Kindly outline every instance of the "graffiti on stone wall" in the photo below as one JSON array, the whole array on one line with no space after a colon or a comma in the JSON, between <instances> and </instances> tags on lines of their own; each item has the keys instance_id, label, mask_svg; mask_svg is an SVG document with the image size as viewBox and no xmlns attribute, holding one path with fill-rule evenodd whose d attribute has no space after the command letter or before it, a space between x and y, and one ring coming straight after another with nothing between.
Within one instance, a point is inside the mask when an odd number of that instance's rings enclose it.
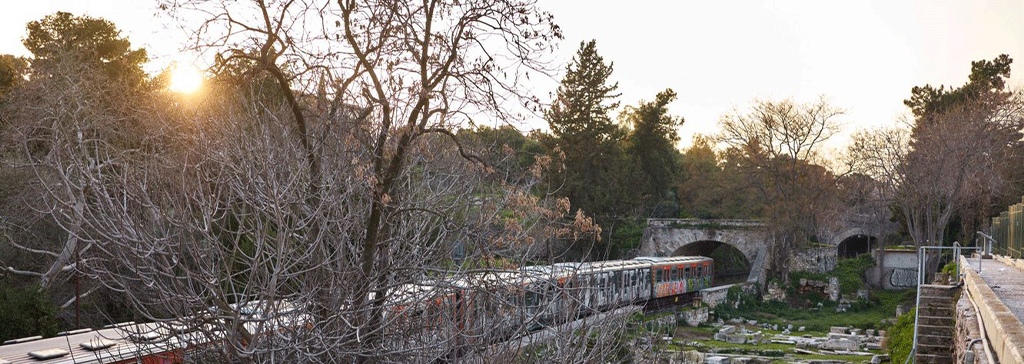
<instances>
[{"instance_id":1,"label":"graffiti on stone wall","mask_svg":"<svg viewBox=\"0 0 1024 364\"><path fill-rule=\"evenodd\" d=\"M916 286L917 282L917 269L909 269L895 268L890 272L889 281L890 285L897 288L907 288Z\"/></svg>"}]
</instances>

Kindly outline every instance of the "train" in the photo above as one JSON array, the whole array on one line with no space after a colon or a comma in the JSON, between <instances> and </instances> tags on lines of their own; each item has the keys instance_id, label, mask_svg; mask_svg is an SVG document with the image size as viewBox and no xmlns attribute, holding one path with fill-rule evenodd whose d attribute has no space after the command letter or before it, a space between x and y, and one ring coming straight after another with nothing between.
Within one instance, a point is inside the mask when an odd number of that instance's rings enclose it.
<instances>
[{"instance_id":1,"label":"train","mask_svg":"<svg viewBox=\"0 0 1024 364\"><path fill-rule=\"evenodd\" d=\"M437 355L461 355L466 349L510 339L537 329L566 322L596 313L630 305L661 306L680 302L713 284L714 264L711 258L699 256L679 257L644 257L622 260L529 266L514 270L476 272L442 276L399 285L390 290L383 313L384 325L392 329L384 340L396 351L401 351L403 346L434 349ZM161 325L125 323L98 330L76 330L54 338L29 338L9 341L0 346L0 364L27 363L67 364L124 362L175 363L182 362L191 342ZM296 327L313 325L297 303L287 303L292 309L283 312ZM234 305L240 309L262 306L250 302ZM254 311L245 314L266 319L265 315Z\"/></svg>"}]
</instances>

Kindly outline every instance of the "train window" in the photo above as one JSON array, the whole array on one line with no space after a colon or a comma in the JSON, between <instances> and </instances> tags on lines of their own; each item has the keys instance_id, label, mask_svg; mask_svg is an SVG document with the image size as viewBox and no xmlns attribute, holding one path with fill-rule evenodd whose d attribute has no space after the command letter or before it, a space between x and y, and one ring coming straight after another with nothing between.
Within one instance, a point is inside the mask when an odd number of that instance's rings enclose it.
<instances>
[{"instance_id":1,"label":"train window","mask_svg":"<svg viewBox=\"0 0 1024 364\"><path fill-rule=\"evenodd\" d=\"M669 280L672 281L676 281L678 278L678 268L674 267L672 267L670 271L670 276Z\"/></svg>"},{"instance_id":2,"label":"train window","mask_svg":"<svg viewBox=\"0 0 1024 364\"><path fill-rule=\"evenodd\" d=\"M699 267L696 267L697 276L702 276L703 271L702 267L698 266Z\"/></svg>"},{"instance_id":3,"label":"train window","mask_svg":"<svg viewBox=\"0 0 1024 364\"><path fill-rule=\"evenodd\" d=\"M685 272L684 274L686 278L690 278L692 273L689 267L688 267L683 271Z\"/></svg>"},{"instance_id":4,"label":"train window","mask_svg":"<svg viewBox=\"0 0 1024 364\"><path fill-rule=\"evenodd\" d=\"M655 270L655 283L660 283L662 280L662 270L658 269L660 270Z\"/></svg>"}]
</instances>

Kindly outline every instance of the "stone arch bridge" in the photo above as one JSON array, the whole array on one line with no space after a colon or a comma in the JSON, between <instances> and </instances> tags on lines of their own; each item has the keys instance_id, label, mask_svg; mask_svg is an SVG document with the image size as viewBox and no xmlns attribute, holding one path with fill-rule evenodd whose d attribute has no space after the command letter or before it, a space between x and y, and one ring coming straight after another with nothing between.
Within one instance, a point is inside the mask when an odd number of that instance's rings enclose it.
<instances>
[{"instance_id":1,"label":"stone arch bridge","mask_svg":"<svg viewBox=\"0 0 1024 364\"><path fill-rule=\"evenodd\" d=\"M666 219L650 218L644 231L640 251L640 256L659 256L702 255L722 245L728 245L740 251L750 265L750 273L746 281L764 283L768 254L775 245L774 237L770 234L766 223L753 220L714 219ZM823 239L826 243L792 252L789 258L789 266L791 270L821 273L833 270L839 257L849 257L865 253L876 247L878 236L894 230L893 226L876 226L872 223L877 217L854 214Z\"/></svg>"},{"instance_id":2,"label":"stone arch bridge","mask_svg":"<svg viewBox=\"0 0 1024 364\"><path fill-rule=\"evenodd\" d=\"M747 281L763 283L765 278L765 259L774 242L763 222L748 220L713 220L691 219L660 219L650 218L644 232L640 252L640 256L665 256L688 255L687 249L696 245L710 243L720 243L729 245L741 252L750 264L751 271Z\"/></svg>"}]
</instances>

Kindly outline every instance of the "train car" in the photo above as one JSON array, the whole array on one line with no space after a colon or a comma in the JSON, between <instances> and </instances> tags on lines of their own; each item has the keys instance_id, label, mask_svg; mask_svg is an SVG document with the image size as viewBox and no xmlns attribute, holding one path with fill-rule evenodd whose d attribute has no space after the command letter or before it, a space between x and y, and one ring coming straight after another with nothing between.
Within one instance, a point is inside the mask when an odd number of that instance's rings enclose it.
<instances>
[{"instance_id":1,"label":"train car","mask_svg":"<svg viewBox=\"0 0 1024 364\"><path fill-rule=\"evenodd\" d=\"M711 258L696 256L688 256L684 257L644 257L636 258L637 261L649 262L651 266L652 278L652 286L651 299L660 299L680 295L686 293L692 293L711 286L713 274L713 262Z\"/></svg>"},{"instance_id":2,"label":"train car","mask_svg":"<svg viewBox=\"0 0 1024 364\"><path fill-rule=\"evenodd\" d=\"M541 327L560 324L594 313L634 304L659 305L678 301L682 297L712 285L713 261L709 257L641 257L629 260L571 263L524 267L518 270L475 273L400 285L390 291L384 317L387 326L398 328L390 337L397 348L411 346L419 348L430 347L437 356L460 356L464 348L505 340ZM132 329L114 327L99 331L82 330L66 337L15 342L0 346L0 364L25 362L42 363L148 362L159 363L180 362L188 344L197 340L186 340L162 327L130 324ZM248 317L246 328L260 321L272 322L270 327L305 327L312 319L295 305L288 302L269 313L263 313L258 301L230 306ZM101 339L100 344L114 344L90 351L88 341ZM86 343L75 347L74 342Z\"/></svg>"}]
</instances>

